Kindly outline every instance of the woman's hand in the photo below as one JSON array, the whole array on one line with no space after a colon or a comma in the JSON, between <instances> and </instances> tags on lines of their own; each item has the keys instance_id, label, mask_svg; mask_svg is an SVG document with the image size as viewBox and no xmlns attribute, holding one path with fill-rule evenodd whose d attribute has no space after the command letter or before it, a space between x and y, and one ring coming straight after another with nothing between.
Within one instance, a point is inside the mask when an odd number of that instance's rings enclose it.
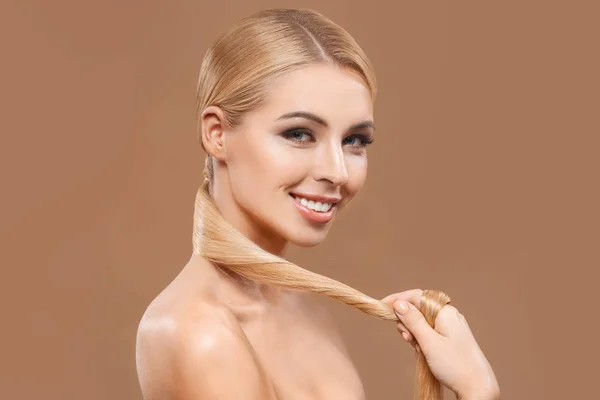
<instances>
[{"instance_id":1,"label":"woman's hand","mask_svg":"<svg viewBox=\"0 0 600 400\"><path fill-rule=\"evenodd\" d=\"M454 392L459 399L469 400L474 399L483 400L499 399L500 393L498 383L490 365L477 343L464 316L454 306L446 305L440 311L435 322L435 330L428 324L423 315L419 310L422 290L416 289L393 294L385 297L382 301L393 306L400 320L397 324L398 329L406 341L412 345L417 352L422 352L433 375L444 385Z\"/></svg>"}]
</instances>

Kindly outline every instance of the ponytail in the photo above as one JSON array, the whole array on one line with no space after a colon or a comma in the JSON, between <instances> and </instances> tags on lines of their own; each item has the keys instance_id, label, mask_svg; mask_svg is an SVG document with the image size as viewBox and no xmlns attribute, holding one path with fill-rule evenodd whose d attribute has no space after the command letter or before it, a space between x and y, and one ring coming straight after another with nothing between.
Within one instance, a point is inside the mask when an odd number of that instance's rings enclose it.
<instances>
[{"instance_id":1,"label":"ponytail","mask_svg":"<svg viewBox=\"0 0 600 400\"><path fill-rule=\"evenodd\" d=\"M282 287L294 290L304 291L322 294L355 308L369 315L388 321L399 321L392 307L386 303L372 298L351 287L332 279L305 269L266 251L244 236L222 217L211 198L210 191L212 172L210 157L207 157L204 182L197 193L195 204L193 230L193 254L201 256L215 265L254 282ZM440 382L432 374L422 353L417 354L416 385L415 395L417 400L441 400L443 394ZM434 290L424 290L421 302L421 311L430 325L434 327L435 318L442 307L450 302L450 298L442 292Z\"/></svg>"}]
</instances>

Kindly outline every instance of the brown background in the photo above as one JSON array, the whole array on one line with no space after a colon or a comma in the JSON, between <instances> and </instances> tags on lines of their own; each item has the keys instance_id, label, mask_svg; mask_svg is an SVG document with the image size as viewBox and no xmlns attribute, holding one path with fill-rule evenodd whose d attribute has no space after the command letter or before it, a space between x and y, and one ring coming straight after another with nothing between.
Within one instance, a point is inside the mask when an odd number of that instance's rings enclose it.
<instances>
[{"instance_id":1,"label":"brown background","mask_svg":"<svg viewBox=\"0 0 600 400\"><path fill-rule=\"evenodd\" d=\"M273 6L307 7L320 11L350 31L373 60L381 89L375 112L379 135L370 152L369 183L348 211L339 218L325 244L312 249L291 249L290 258L306 267L327 274L377 297L414 287L445 290L469 320L476 337L494 367L506 399L556 399L597 398L598 317L599 215L599 9L590 2L464 2L230 1L61 1L3 3L1 13L2 163L1 176L2 310L0 392L1 399L141 399L135 368L135 332L147 303L174 277L190 256L192 202L201 178L203 155L195 141L195 85L202 54L219 33L250 12ZM327 300L344 334L370 399L411 399L415 359L392 325Z\"/></svg>"}]
</instances>

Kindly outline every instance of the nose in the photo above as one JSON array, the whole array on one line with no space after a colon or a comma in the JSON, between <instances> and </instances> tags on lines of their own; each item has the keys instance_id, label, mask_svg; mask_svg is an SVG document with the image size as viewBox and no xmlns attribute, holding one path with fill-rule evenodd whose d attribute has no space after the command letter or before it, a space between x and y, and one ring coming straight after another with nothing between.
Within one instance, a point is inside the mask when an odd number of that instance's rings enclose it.
<instances>
[{"instance_id":1,"label":"nose","mask_svg":"<svg viewBox=\"0 0 600 400\"><path fill-rule=\"evenodd\" d=\"M314 171L314 176L315 180L320 181L324 180L329 182L335 186L343 186L348 180L348 171L344 154L343 149L339 144L328 144L327 146L323 146L320 152L317 153Z\"/></svg>"}]
</instances>

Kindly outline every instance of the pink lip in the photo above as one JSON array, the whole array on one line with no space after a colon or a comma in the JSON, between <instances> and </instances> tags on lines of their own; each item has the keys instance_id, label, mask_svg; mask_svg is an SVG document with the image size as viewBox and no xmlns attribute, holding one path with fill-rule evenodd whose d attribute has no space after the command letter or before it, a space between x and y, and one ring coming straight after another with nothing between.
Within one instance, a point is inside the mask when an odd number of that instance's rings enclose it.
<instances>
[{"instance_id":1,"label":"pink lip","mask_svg":"<svg viewBox=\"0 0 600 400\"><path fill-rule=\"evenodd\" d=\"M335 204L331 207L329 211L325 212L318 212L310 209L304 206L292 197L292 201L299 211L301 215L311 222L322 223L326 223L330 221L333 217L336 206Z\"/></svg>"},{"instance_id":2,"label":"pink lip","mask_svg":"<svg viewBox=\"0 0 600 400\"><path fill-rule=\"evenodd\" d=\"M299 193L291 193L293 197L294 196L304 198L308 200L312 200L316 202L327 203L336 203L338 202L342 199L338 197L332 197L320 195L313 194Z\"/></svg>"}]
</instances>

